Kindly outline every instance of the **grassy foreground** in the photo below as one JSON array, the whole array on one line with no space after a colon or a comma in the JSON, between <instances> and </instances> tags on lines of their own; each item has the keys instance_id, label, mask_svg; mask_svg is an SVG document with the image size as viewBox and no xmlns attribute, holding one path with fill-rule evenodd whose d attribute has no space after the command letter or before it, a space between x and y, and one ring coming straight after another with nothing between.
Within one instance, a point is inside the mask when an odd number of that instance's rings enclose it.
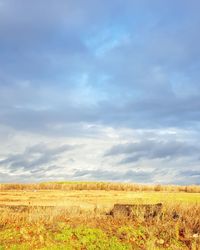
<instances>
[{"instance_id":1,"label":"grassy foreground","mask_svg":"<svg viewBox=\"0 0 200 250\"><path fill-rule=\"evenodd\" d=\"M195 193L188 193L189 188L182 190L174 189L170 191L166 187L160 186L155 186L151 189L141 187L137 186L140 190L132 190L122 183L118 191L113 188L108 188L109 184L102 184L106 187L104 191L99 183L99 186L99 190L94 188L98 183L61 183L48 183L48 188L40 187L39 189L39 184L31 185L17 185L9 184L6 186L2 184L0 194L0 250L7 249L19 250L28 249L54 250L63 249L82 249L94 250L98 249L109 250L138 249L151 250L156 249L181 250L187 249L196 250L200 249L200 193L197 192L198 186L195 186ZM132 218L122 217L114 217L106 215L115 203L127 203L134 204L153 203L163 202L163 215L155 218L146 219L142 213ZM93 185L91 190L88 185ZM79 188L75 189L76 184Z\"/></svg>"}]
</instances>

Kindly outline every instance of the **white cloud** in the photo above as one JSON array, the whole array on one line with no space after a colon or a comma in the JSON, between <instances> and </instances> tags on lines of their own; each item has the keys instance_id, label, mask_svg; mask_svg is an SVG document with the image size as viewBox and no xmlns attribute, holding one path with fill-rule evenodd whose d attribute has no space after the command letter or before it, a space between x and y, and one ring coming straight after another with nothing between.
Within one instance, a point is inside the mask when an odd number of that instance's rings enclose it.
<instances>
[{"instance_id":1,"label":"white cloud","mask_svg":"<svg viewBox=\"0 0 200 250\"><path fill-rule=\"evenodd\" d=\"M112 180L112 174L114 179L120 181L124 181L164 183L174 183L178 178L184 182L187 177L182 174L189 166L195 166L196 162L196 158L191 155L188 161L184 160L185 156L175 153L171 162L167 159L161 157L157 158L148 157L148 151L144 159L139 159L128 164L119 164L119 161L125 157L121 155L115 155L111 157L105 157L106 152L117 145L138 142L142 143L148 138L159 143L161 136L165 140L170 140L178 138L186 139L186 146L188 138L191 140L191 135L188 137L187 135L190 131L180 131L173 129L169 130L138 130L122 128L115 129L111 127L101 126L93 124L86 125L89 134L76 137L64 136L57 137L53 136L39 136L26 132L18 132L10 128L1 126L0 131L1 142L0 149L0 166L1 176L5 176L2 181L6 182L13 181L18 181L56 180L70 179L74 180L78 179L99 180ZM193 143L196 143L195 138L193 138ZM197 167L193 167L193 170L197 169ZM130 171L131 175L126 174ZM31 177L29 180L27 176Z\"/></svg>"}]
</instances>

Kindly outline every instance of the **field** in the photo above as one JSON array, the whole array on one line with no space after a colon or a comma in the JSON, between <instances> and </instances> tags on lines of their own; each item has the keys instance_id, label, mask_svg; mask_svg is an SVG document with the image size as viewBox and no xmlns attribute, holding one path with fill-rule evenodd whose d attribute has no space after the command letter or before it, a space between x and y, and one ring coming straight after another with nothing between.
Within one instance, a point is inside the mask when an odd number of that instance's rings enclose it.
<instances>
[{"instance_id":1,"label":"field","mask_svg":"<svg viewBox=\"0 0 200 250\"><path fill-rule=\"evenodd\" d=\"M163 186L149 186L118 184L100 183L44 183L42 184L24 185L16 184L0 185L0 250L7 249L19 250L28 249L54 250L59 249L85 249L92 250L101 249L105 250L126 249L145 249L150 250L157 249L180 250L189 249L196 250L200 249L200 194L198 186L185 187ZM141 212L134 216L126 216L122 215L112 217L109 213L114 204L154 204L163 203L162 214L154 217L145 217L145 213Z\"/></svg>"}]
</instances>

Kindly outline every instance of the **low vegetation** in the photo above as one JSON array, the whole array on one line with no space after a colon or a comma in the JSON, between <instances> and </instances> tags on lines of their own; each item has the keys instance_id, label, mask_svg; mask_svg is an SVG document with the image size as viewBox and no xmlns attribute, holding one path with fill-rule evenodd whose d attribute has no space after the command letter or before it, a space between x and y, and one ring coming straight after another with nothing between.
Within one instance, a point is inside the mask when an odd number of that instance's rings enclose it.
<instances>
[{"instance_id":1,"label":"low vegetation","mask_svg":"<svg viewBox=\"0 0 200 250\"><path fill-rule=\"evenodd\" d=\"M175 185L144 185L138 184L124 183L120 183L94 182L43 182L45 183L29 184L0 184L0 190L91 190L124 191L153 191L160 192L158 191L177 192L199 193L200 193L200 186L198 185L183 186Z\"/></svg>"}]
</instances>

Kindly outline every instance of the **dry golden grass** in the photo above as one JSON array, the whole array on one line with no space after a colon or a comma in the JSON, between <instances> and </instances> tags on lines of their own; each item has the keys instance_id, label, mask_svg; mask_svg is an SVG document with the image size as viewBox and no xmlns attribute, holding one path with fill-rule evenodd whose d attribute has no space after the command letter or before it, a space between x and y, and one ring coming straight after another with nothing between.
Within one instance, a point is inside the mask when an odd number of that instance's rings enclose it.
<instances>
[{"instance_id":1,"label":"dry golden grass","mask_svg":"<svg viewBox=\"0 0 200 250\"><path fill-rule=\"evenodd\" d=\"M162 191L158 192L150 191L137 192L129 191L117 191L95 190L5 190L0 192L0 205L17 205L40 206L63 206L67 207L76 206L80 206L81 208L92 209L96 206L100 208L111 208L114 203L156 203L160 202L165 203L171 202L200 203L200 193L171 192Z\"/></svg>"}]
</instances>

